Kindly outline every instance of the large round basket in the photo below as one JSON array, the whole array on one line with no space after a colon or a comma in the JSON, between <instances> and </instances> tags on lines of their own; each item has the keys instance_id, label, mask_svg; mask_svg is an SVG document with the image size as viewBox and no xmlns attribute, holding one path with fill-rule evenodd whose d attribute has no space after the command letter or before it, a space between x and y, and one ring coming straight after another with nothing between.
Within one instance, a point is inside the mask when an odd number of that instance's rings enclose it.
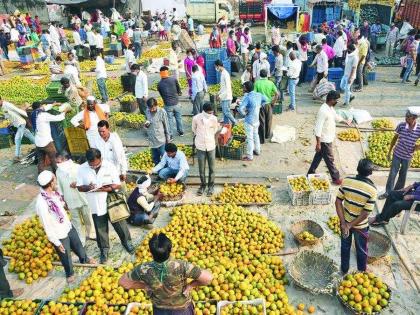
<instances>
[{"instance_id":1,"label":"large round basket","mask_svg":"<svg viewBox=\"0 0 420 315\"><path fill-rule=\"evenodd\" d=\"M332 259L318 252L310 250L301 250L295 257L289 266L288 271L291 277L298 286L314 294L328 294L332 295L336 283L339 279L339 271L337 266Z\"/></svg>"},{"instance_id":2,"label":"large round basket","mask_svg":"<svg viewBox=\"0 0 420 315\"><path fill-rule=\"evenodd\" d=\"M300 244L304 246L313 245L317 244L323 236L324 234L323 228L317 223L315 221L309 220L304 220L296 222L292 225L291 230L291 231L295 238L299 243ZM301 239L297 236L301 233L305 231L309 232L312 234L317 238L314 240L305 240Z\"/></svg>"},{"instance_id":3,"label":"large round basket","mask_svg":"<svg viewBox=\"0 0 420 315\"><path fill-rule=\"evenodd\" d=\"M391 241L387 235L378 232L373 230L371 230L370 232L369 230L368 245L368 262L371 263L386 256L390 249L391 245Z\"/></svg>"},{"instance_id":4,"label":"large round basket","mask_svg":"<svg viewBox=\"0 0 420 315\"><path fill-rule=\"evenodd\" d=\"M377 315L387 308L388 308L391 302L392 296L392 292L389 287L389 285L385 283L383 284L386 284L387 288L386 292L390 293L389 294L389 297L388 302L386 306L382 307L381 311L373 311L370 313L368 313L364 311L359 311L357 310L347 302L343 300L339 293L341 281L345 279L345 277L344 277L337 282L336 289L336 293L337 297L342 304L353 313L359 315ZM353 275L359 272L360 271L355 271L351 273L349 273Z\"/></svg>"},{"instance_id":5,"label":"large round basket","mask_svg":"<svg viewBox=\"0 0 420 315\"><path fill-rule=\"evenodd\" d=\"M186 189L186 185L184 184L182 184L183 186L182 192L179 194L175 196L163 196L162 198L162 202L165 202L178 201L182 199L185 193Z\"/></svg>"}]
</instances>

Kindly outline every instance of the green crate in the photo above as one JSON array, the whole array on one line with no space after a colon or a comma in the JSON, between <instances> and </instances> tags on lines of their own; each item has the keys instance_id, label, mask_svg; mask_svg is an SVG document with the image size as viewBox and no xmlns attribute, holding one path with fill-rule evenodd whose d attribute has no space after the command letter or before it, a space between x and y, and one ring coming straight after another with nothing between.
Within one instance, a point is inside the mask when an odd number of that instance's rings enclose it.
<instances>
[{"instance_id":1,"label":"green crate","mask_svg":"<svg viewBox=\"0 0 420 315\"><path fill-rule=\"evenodd\" d=\"M222 157L233 160L241 160L245 153L246 147L246 143L244 140L241 144L239 148L233 148L229 146L233 138L232 139L226 146L222 146L221 149Z\"/></svg>"},{"instance_id":2,"label":"green crate","mask_svg":"<svg viewBox=\"0 0 420 315\"><path fill-rule=\"evenodd\" d=\"M13 142L11 136L9 135L0 135L0 149L9 148L11 147Z\"/></svg>"},{"instance_id":3,"label":"green crate","mask_svg":"<svg viewBox=\"0 0 420 315\"><path fill-rule=\"evenodd\" d=\"M281 114L282 112L282 104L277 104L273 106L273 114Z\"/></svg>"}]
</instances>

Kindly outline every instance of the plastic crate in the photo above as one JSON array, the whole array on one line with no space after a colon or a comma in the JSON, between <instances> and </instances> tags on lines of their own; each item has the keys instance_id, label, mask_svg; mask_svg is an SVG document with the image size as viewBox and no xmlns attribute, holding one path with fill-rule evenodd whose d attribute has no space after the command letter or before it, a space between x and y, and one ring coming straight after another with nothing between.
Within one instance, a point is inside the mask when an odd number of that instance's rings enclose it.
<instances>
[{"instance_id":1,"label":"plastic crate","mask_svg":"<svg viewBox=\"0 0 420 315\"><path fill-rule=\"evenodd\" d=\"M291 179L304 176L308 182L306 175L290 175L288 176L287 177L287 182L288 192L293 206L305 206L310 204L310 199L311 191L305 192L297 192L293 191L289 181ZM309 186L309 181L308 184Z\"/></svg>"},{"instance_id":2,"label":"plastic crate","mask_svg":"<svg viewBox=\"0 0 420 315\"><path fill-rule=\"evenodd\" d=\"M10 135L0 135L0 149L9 148L12 146L13 141Z\"/></svg>"},{"instance_id":3,"label":"plastic crate","mask_svg":"<svg viewBox=\"0 0 420 315\"><path fill-rule=\"evenodd\" d=\"M370 81L376 81L376 72L368 72L367 75L367 80Z\"/></svg>"},{"instance_id":4,"label":"plastic crate","mask_svg":"<svg viewBox=\"0 0 420 315\"><path fill-rule=\"evenodd\" d=\"M310 197L310 203L314 205L326 205L330 204L332 200L332 196L331 185L330 185L328 176L325 174L309 174L308 177L309 184L311 188L312 191ZM328 191L323 191L315 190L311 182L312 177L313 178L317 178L325 180L328 182Z\"/></svg>"},{"instance_id":5,"label":"plastic crate","mask_svg":"<svg viewBox=\"0 0 420 315\"><path fill-rule=\"evenodd\" d=\"M226 48L220 48L219 51L219 56L220 60L224 61L225 60L228 58L227 53L227 52Z\"/></svg>"},{"instance_id":6,"label":"plastic crate","mask_svg":"<svg viewBox=\"0 0 420 315\"><path fill-rule=\"evenodd\" d=\"M83 129L79 128L69 127L71 128L66 128L64 129L65 139L66 137L68 147L71 154L80 155L84 155L89 148L89 145L86 137L86 133Z\"/></svg>"},{"instance_id":7,"label":"plastic crate","mask_svg":"<svg viewBox=\"0 0 420 315\"><path fill-rule=\"evenodd\" d=\"M234 148L230 147L231 140L227 146L222 146L221 149L222 156L227 159L236 160L241 160L245 153L246 147L246 143L244 140L238 148Z\"/></svg>"},{"instance_id":8,"label":"plastic crate","mask_svg":"<svg viewBox=\"0 0 420 315\"><path fill-rule=\"evenodd\" d=\"M282 112L282 104L275 104L273 107L273 114L281 114Z\"/></svg>"},{"instance_id":9,"label":"plastic crate","mask_svg":"<svg viewBox=\"0 0 420 315\"><path fill-rule=\"evenodd\" d=\"M255 299L246 301L221 301L217 302L217 313L215 314L219 315L221 314L223 307L233 304L237 303L247 305L256 305L254 306L262 305L263 308L262 313L263 315L266 315L266 307L265 300L262 298L257 298L259 299ZM261 314L261 313L259 313L257 314Z\"/></svg>"},{"instance_id":10,"label":"plastic crate","mask_svg":"<svg viewBox=\"0 0 420 315\"><path fill-rule=\"evenodd\" d=\"M85 305L85 303L75 303L59 302L54 303L56 304L69 305L67 306L73 305L75 306L78 313L79 314L83 309ZM38 309L36 313L34 314L41 314L42 310L43 307L47 305L54 300L42 300L42 301L38 307Z\"/></svg>"},{"instance_id":11,"label":"plastic crate","mask_svg":"<svg viewBox=\"0 0 420 315\"><path fill-rule=\"evenodd\" d=\"M118 42L119 43L112 43L109 45L110 49L110 50L115 51L123 50L122 49L122 44Z\"/></svg>"},{"instance_id":12,"label":"plastic crate","mask_svg":"<svg viewBox=\"0 0 420 315\"><path fill-rule=\"evenodd\" d=\"M10 133L10 129L8 128L0 128L0 135L9 135Z\"/></svg>"},{"instance_id":13,"label":"plastic crate","mask_svg":"<svg viewBox=\"0 0 420 315\"><path fill-rule=\"evenodd\" d=\"M341 68L329 68L328 71L328 80L330 81L334 81L342 78L344 73L344 70Z\"/></svg>"}]
</instances>

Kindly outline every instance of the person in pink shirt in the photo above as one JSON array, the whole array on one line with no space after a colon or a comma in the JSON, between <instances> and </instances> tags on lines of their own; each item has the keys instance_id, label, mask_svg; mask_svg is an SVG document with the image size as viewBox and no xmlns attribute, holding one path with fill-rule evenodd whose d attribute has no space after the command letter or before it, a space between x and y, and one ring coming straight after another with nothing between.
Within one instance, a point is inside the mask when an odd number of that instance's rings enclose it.
<instances>
[{"instance_id":1,"label":"person in pink shirt","mask_svg":"<svg viewBox=\"0 0 420 315\"><path fill-rule=\"evenodd\" d=\"M229 35L226 42L227 51L227 55L229 56L233 56L236 55L236 47L234 39L233 40L234 35L234 31L232 29L229 33Z\"/></svg>"},{"instance_id":2,"label":"person in pink shirt","mask_svg":"<svg viewBox=\"0 0 420 315\"><path fill-rule=\"evenodd\" d=\"M204 76L204 77L206 76L205 65L205 60L203 56L198 54L195 50L195 52L194 57L197 65L198 65L200 69Z\"/></svg>"},{"instance_id":3,"label":"person in pink shirt","mask_svg":"<svg viewBox=\"0 0 420 315\"><path fill-rule=\"evenodd\" d=\"M189 94L191 97L192 91L192 68L196 63L194 56L195 50L193 49L188 49L186 52L187 55L185 59L184 60L184 67L187 80L189 87Z\"/></svg>"},{"instance_id":4,"label":"person in pink shirt","mask_svg":"<svg viewBox=\"0 0 420 315\"><path fill-rule=\"evenodd\" d=\"M322 49L326 54L328 58L328 63L331 68L331 66L335 56L335 52L333 48L327 44L327 40L325 39L326 38L322 39Z\"/></svg>"}]
</instances>

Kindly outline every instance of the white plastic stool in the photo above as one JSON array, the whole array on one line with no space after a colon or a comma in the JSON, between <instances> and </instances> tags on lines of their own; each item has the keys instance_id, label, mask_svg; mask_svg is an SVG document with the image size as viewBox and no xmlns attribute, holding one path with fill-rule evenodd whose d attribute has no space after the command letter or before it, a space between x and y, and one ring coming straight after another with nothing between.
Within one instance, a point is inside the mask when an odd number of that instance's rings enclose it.
<instances>
[{"instance_id":1,"label":"white plastic stool","mask_svg":"<svg viewBox=\"0 0 420 315\"><path fill-rule=\"evenodd\" d=\"M408 223L411 213L414 212L417 205L420 205L420 201L414 201L410 209L411 210L405 210L405 213L403 217L401 226L400 231L401 234L405 234L406 227Z\"/></svg>"}]
</instances>

